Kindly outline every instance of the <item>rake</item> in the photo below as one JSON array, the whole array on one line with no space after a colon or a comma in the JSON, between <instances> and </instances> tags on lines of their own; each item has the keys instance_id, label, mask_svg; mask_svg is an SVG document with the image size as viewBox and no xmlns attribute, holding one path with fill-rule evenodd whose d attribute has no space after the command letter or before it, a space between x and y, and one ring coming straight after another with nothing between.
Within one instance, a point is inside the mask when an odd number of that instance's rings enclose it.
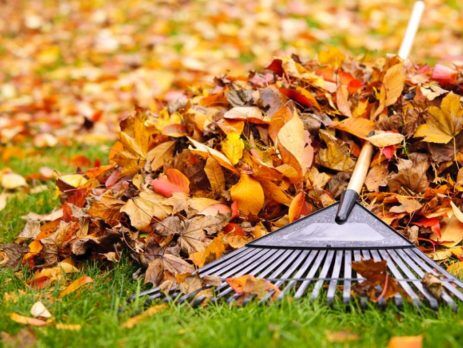
<instances>
[{"instance_id":1,"label":"rake","mask_svg":"<svg viewBox=\"0 0 463 348\"><path fill-rule=\"evenodd\" d=\"M367 141L363 146L347 188L340 201L248 244L198 270L199 276L219 276L222 282L214 291L213 302L223 298L230 303L239 297L226 281L227 278L248 275L266 279L281 289L278 299L290 293L297 299L307 295L312 299L319 298L323 292L330 304L338 295L346 303L350 302L352 287L365 279L352 268L352 262L364 260L386 261L389 272L393 275L403 291L393 297L395 302L399 307L407 296L416 307L425 304L436 309L442 301L456 310L456 301L463 301L463 283L451 275L424 254L410 242L357 202L372 158L373 146ZM399 53L400 58L404 59L408 56L424 7L423 1L416 1ZM206 299L198 291L182 295L178 290L165 294L158 288L143 291L137 296L144 296L152 300L161 298L198 304ZM440 280L442 288L439 292L431 292L421 281L428 272ZM267 301L273 294L269 293L261 301ZM361 300L366 303L366 297ZM386 301L380 300L380 304ZM249 301L252 297L244 300Z\"/></svg>"}]
</instances>

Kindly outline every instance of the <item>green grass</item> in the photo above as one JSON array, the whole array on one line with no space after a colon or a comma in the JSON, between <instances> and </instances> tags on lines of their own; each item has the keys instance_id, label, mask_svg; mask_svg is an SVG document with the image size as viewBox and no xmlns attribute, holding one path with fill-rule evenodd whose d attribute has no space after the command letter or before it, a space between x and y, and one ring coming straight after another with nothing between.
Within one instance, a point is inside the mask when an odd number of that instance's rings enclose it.
<instances>
[{"instance_id":1,"label":"green grass","mask_svg":"<svg viewBox=\"0 0 463 348\"><path fill-rule=\"evenodd\" d=\"M10 270L0 270L0 332L17 333L23 326L10 320L9 313L14 312L28 316L32 304L40 299L53 315L55 322L82 325L81 331L58 330L52 326L33 328L40 347L53 347L57 346L78 347L86 346L99 347L113 346L134 347L292 347L385 347L390 337L400 335L424 335L424 347L460 347L463 340L463 316L461 312L455 313L445 307L436 312L429 309L416 309L407 305L402 311L392 306L384 310L373 307L361 309L355 303L348 307L338 304L330 307L318 302L286 300L266 306L253 303L243 308L221 304L193 310L189 305L169 305L167 309L150 317L131 329L124 329L121 325L129 318L142 311L144 307L142 302L127 303L128 297L142 288L141 283L132 279L132 273L137 269L126 257L122 262L111 268L102 269L100 265L93 263L83 264L81 273L72 275L71 279L75 279L84 274L91 276L96 282L62 299L58 299L59 283L52 288L51 295L49 289L40 291L29 289L25 284L26 269L21 274ZM12 241L24 224L20 216L30 211L42 213L50 211L58 202L56 188L50 183L47 190L38 194L20 194L8 203L7 208L0 213L0 241ZM14 159L2 165L24 175L33 173L45 165L63 172L75 170L64 159L76 154L84 154L93 159L97 158L104 159L106 148L72 147L47 150L24 159ZM326 332L347 330L357 334L359 339L352 342L335 344L328 342ZM5 294L17 294L17 299L4 301Z\"/></svg>"}]
</instances>

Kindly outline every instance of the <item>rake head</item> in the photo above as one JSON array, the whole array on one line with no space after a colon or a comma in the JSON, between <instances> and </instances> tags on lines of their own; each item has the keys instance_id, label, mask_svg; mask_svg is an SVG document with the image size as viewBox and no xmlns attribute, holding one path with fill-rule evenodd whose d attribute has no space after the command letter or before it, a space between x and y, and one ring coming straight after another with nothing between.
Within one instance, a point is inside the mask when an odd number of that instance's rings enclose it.
<instances>
[{"instance_id":1,"label":"rake head","mask_svg":"<svg viewBox=\"0 0 463 348\"><path fill-rule=\"evenodd\" d=\"M279 299L289 294L296 298L307 296L314 299L324 295L329 303L340 297L347 304L352 298L352 287L365 279L351 268L353 262L362 260L387 261L388 269L412 303L417 306L424 304L436 309L440 303L445 303L456 310L456 301L463 301L463 283L451 275L421 252L412 244L356 202L346 223L340 224L332 222L338 205L337 203L255 241L198 270L200 276L219 276L222 282L214 291L213 301L224 300L232 302L240 298L226 282L227 278L250 275L270 281L280 289ZM156 288L139 294L152 300L157 299L174 300L180 302L190 302L196 305L204 301L205 297L197 296L199 291L184 295L175 290L167 294ZM436 276L442 284L442 291L431 293L421 280L428 273ZM404 302L404 297L397 293L393 299L398 306ZM259 301L265 302L271 298L273 294L269 293ZM365 303L367 299L361 297L361 302ZM385 300L380 300L378 304L384 304ZM250 296L244 302L254 299Z\"/></svg>"}]
</instances>

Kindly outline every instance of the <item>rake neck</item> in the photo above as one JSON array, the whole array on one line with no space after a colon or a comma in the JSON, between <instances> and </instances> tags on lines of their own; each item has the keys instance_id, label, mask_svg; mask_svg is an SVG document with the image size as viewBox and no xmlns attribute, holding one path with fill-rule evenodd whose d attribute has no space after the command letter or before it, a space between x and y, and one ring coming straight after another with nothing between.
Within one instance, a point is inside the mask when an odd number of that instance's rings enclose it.
<instances>
[{"instance_id":1,"label":"rake neck","mask_svg":"<svg viewBox=\"0 0 463 348\"><path fill-rule=\"evenodd\" d=\"M340 224L346 222L355 204L358 199L364 183L368 171L372 156L373 151L373 147L370 142L365 142L362 148L350 180L346 190L342 195L338 208L335 221Z\"/></svg>"}]
</instances>

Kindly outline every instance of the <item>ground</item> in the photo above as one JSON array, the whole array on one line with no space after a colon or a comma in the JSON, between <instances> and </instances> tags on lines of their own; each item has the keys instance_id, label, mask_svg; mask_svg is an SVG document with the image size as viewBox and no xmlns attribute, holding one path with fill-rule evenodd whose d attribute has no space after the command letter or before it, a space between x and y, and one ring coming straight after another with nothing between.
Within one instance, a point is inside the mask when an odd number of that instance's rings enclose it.
<instances>
[{"instance_id":1,"label":"ground","mask_svg":"<svg viewBox=\"0 0 463 348\"><path fill-rule=\"evenodd\" d=\"M170 305L164 310L143 321L132 329L123 328L121 324L145 308L142 302L127 304L128 297L142 288L142 284L132 279L135 267L125 258L121 264L103 271L94 263L85 263L80 274L74 274L73 279L85 274L96 280L89 287L60 300L55 297L60 292L57 285L52 297L47 293L29 289L24 283L24 275L10 271L0 271L0 296L3 300L13 293L13 297L0 304L0 332L17 333L23 326L9 320L9 313L15 312L27 315L33 303L41 299L58 322L81 325L81 331L60 330L52 327L34 328L40 346L121 346L134 347L141 346L168 347L177 346L210 347L305 346L335 346L384 347L392 336L406 336L423 335L425 347L459 347L463 339L463 315L461 311L455 313L445 307L436 312L429 309L418 309L407 306L402 310L392 306L386 309L379 309L374 307L362 308L356 304L346 307L339 303L331 307L321 302L312 303L308 301L294 302L289 299L269 306L251 304L244 308L232 307L224 304L195 309L187 305ZM22 195L9 203L6 209L0 212L0 228L1 242L12 241L24 224L20 217L30 211L41 213L49 212L56 204L58 200L55 184L50 183L45 191L35 194ZM33 173L43 166L53 167L62 172L68 172L74 170L65 160L76 154L82 154L92 159L105 159L107 146L76 146L41 151L22 160L14 159L2 164L23 175ZM357 335L356 339L347 343L330 343L330 335L341 331Z\"/></svg>"}]
</instances>

